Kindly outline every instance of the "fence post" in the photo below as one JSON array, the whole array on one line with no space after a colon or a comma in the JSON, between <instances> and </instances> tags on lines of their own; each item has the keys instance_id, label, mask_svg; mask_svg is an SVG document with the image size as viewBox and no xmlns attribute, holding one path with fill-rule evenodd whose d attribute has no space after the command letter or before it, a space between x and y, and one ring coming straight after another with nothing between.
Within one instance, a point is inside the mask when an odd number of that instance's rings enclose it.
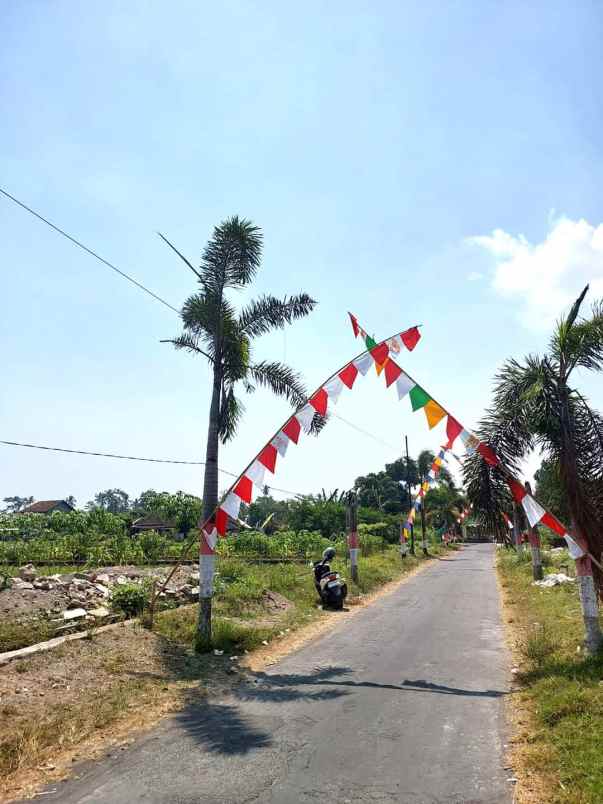
<instances>
[{"instance_id":1,"label":"fence post","mask_svg":"<svg viewBox=\"0 0 603 804\"><path fill-rule=\"evenodd\" d=\"M423 493L423 495L420 499L421 528L421 536L422 538L421 543L423 554L424 556L428 556L428 545L426 537L425 520L425 499L426 493Z\"/></svg>"},{"instance_id":2,"label":"fence post","mask_svg":"<svg viewBox=\"0 0 603 804\"><path fill-rule=\"evenodd\" d=\"M356 584L358 581L358 556L357 509L357 496L352 490L347 496L346 505L346 524L348 536L347 538L350 557L351 569L351 578Z\"/></svg>"},{"instance_id":3,"label":"fence post","mask_svg":"<svg viewBox=\"0 0 603 804\"><path fill-rule=\"evenodd\" d=\"M523 545L521 537L520 518L519 510L516 502L513 502L513 527L514 539L517 552L518 556L523 556Z\"/></svg>"}]
</instances>

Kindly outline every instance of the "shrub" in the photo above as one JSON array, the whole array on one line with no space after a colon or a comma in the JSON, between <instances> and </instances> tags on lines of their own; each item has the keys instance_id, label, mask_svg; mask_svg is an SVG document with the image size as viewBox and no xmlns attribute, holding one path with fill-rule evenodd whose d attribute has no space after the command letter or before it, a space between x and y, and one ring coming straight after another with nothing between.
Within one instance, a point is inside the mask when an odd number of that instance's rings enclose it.
<instances>
[{"instance_id":1,"label":"shrub","mask_svg":"<svg viewBox=\"0 0 603 804\"><path fill-rule=\"evenodd\" d=\"M148 587L132 583L123 585L118 587L113 590L111 601L112 608L116 611L121 611L128 617L132 617L140 615L143 611L148 601L150 596Z\"/></svg>"}]
</instances>

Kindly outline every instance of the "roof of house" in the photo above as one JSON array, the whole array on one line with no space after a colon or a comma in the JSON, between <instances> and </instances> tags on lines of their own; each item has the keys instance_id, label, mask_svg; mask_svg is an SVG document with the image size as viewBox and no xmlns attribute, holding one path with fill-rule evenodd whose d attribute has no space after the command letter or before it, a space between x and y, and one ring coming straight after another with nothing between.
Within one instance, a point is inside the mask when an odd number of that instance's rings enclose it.
<instances>
[{"instance_id":1,"label":"roof of house","mask_svg":"<svg viewBox=\"0 0 603 804\"><path fill-rule=\"evenodd\" d=\"M175 522L163 519L156 515L151 514L135 520L132 524L132 528L142 528L146 529L163 528L176 528Z\"/></svg>"},{"instance_id":2,"label":"roof of house","mask_svg":"<svg viewBox=\"0 0 603 804\"><path fill-rule=\"evenodd\" d=\"M39 501L32 504L23 509L22 513L47 513L62 503L67 506L72 510L75 509L65 500L47 500L45 501Z\"/></svg>"}]
</instances>

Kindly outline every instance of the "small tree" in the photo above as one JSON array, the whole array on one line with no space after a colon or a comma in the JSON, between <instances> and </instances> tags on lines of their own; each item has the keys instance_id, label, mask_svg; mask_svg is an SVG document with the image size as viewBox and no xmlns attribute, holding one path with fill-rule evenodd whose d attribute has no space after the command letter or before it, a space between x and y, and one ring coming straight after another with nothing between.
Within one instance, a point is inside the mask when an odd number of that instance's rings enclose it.
<instances>
[{"instance_id":1,"label":"small tree","mask_svg":"<svg viewBox=\"0 0 603 804\"><path fill-rule=\"evenodd\" d=\"M212 377L206 447L206 457L202 503L204 521L211 517L218 503L218 463L220 442L225 443L233 438L243 415L244 407L237 393L240 386L249 394L258 386L266 387L278 396L285 397L295 407L305 402L306 394L300 375L282 362L254 361L252 341L263 335L308 315L317 303L305 293L279 299L271 295L264 295L250 302L237 312L227 295L229 290L240 290L251 284L260 266L262 251L262 235L260 229L247 220L234 216L217 226L204 250L199 271L173 246L163 238L194 273L199 281L199 292L187 298L182 310L183 332L169 341L177 348L205 358L211 367ZM211 644L211 595L200 598L198 646L206 650Z\"/></svg>"},{"instance_id":2,"label":"small tree","mask_svg":"<svg viewBox=\"0 0 603 804\"><path fill-rule=\"evenodd\" d=\"M493 403L481 423L478 435L493 447L505 466L518 475L520 461L537 446L559 467L559 477L567 502L571 526L575 534L586 542L589 552L600 560L603 548L603 416L589 405L574 383L574 373L577 368L594 372L603 372L603 302L594 303L590 317L578 319L581 305L588 290L588 285L574 304L568 316L559 321L553 333L547 355L527 356L522 363L512 359L505 363L496 378ZM483 504L490 517L508 509L508 493L503 489L504 479L499 469L489 467L478 454L466 462L466 478L471 499L477 510ZM594 650L602 643L602 637L598 621L592 562L585 556L577 565L588 647ZM595 581L600 594L603 587L603 577L595 567Z\"/></svg>"}]
</instances>

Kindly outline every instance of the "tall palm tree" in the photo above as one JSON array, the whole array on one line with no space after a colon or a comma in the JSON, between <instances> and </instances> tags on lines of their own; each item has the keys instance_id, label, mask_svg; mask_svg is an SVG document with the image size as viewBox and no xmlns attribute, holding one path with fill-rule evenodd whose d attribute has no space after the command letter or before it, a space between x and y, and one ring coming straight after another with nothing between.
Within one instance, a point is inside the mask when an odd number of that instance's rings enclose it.
<instances>
[{"instance_id":1,"label":"tall palm tree","mask_svg":"<svg viewBox=\"0 0 603 804\"><path fill-rule=\"evenodd\" d=\"M207 432L206 459L202 504L203 520L210 518L218 504L218 469L219 445L233 439L245 409L237 393L240 386L249 394L258 386L266 387L278 396L285 397L295 407L305 402L306 392L300 375L287 365L274 361L254 361L252 343L258 337L308 315L317 303L308 295L304 293L279 299L267 294L250 302L237 312L227 295L227 291L241 289L251 284L260 266L263 240L261 231L248 220L233 216L216 227L203 252L199 269L195 268L166 238L161 236L194 273L199 281L199 291L185 301L181 314L183 325L182 333L169 341L177 348L205 358L212 367L211 397ZM211 598L201 600L200 622L201 642L210 642Z\"/></svg>"},{"instance_id":2,"label":"tall palm tree","mask_svg":"<svg viewBox=\"0 0 603 804\"><path fill-rule=\"evenodd\" d=\"M603 370L603 301L594 302L589 316L579 318L580 307L588 290L588 285L573 305L568 316L558 322L553 333L547 354L540 356L528 355L523 362L508 360L497 375L492 406L480 424L478 435L492 447L507 468L518 475L520 462L527 453L537 447L558 466L574 532L585 541L591 554L600 559L603 549L603 416L590 405L574 384L576 368L599 373ZM486 510L488 517L496 517L496 509L508 510L509 500L500 471L487 465L478 454L465 461L465 476L469 495L476 509ZM603 576L586 557L578 567L582 603L588 642L594 648L601 642L592 573L600 596L603 589Z\"/></svg>"}]
</instances>

